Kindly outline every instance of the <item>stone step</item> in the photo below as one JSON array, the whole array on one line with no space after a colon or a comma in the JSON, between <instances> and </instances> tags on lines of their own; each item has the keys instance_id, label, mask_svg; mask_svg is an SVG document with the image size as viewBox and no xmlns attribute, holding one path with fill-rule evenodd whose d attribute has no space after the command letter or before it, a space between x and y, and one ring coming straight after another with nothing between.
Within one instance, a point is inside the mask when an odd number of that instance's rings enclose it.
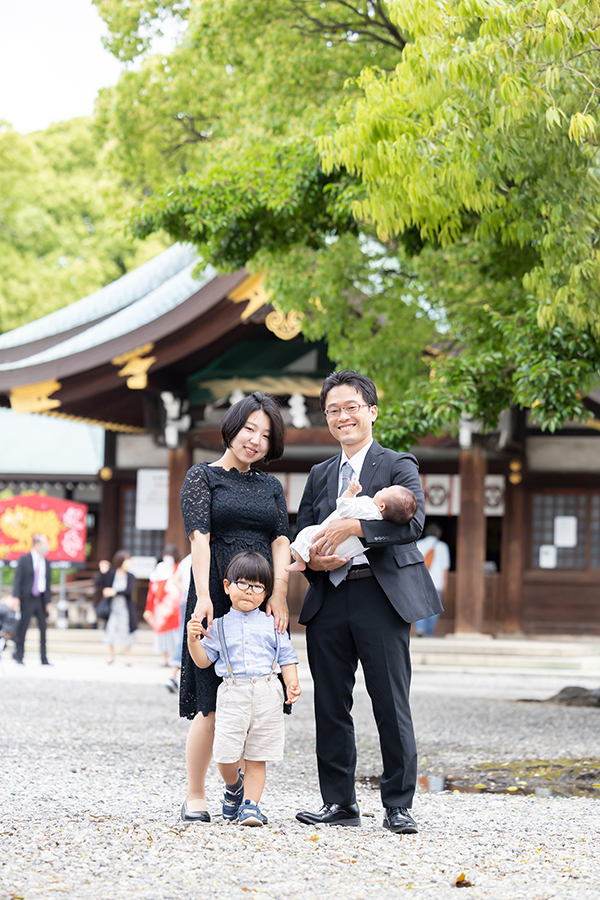
<instances>
[{"instance_id":1,"label":"stone step","mask_svg":"<svg viewBox=\"0 0 600 900\"><path fill-rule=\"evenodd\" d=\"M542 640L530 639L516 640L480 638L427 638L412 639L411 650L412 663L416 668L433 671L506 672L530 674L543 672L600 676L600 641L574 639ZM96 658L107 654L106 645L102 642L102 629L71 629L63 630L52 628L47 633L48 655L65 656L78 655ZM139 659L143 658L156 664L159 660L152 649L153 633L148 627L138 628L132 654ZM305 632L292 632L292 640L301 661L306 662ZM27 630L26 651L36 655L39 647L39 635L34 627Z\"/></svg>"}]
</instances>

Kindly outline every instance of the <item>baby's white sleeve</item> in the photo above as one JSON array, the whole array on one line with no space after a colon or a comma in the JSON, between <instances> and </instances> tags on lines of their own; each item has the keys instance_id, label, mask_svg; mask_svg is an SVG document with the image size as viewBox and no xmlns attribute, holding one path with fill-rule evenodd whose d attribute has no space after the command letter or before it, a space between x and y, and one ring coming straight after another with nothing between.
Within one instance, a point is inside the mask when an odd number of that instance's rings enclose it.
<instances>
[{"instance_id":1,"label":"baby's white sleeve","mask_svg":"<svg viewBox=\"0 0 600 900\"><path fill-rule=\"evenodd\" d=\"M337 501L337 512L341 518L355 518L368 521L381 520L383 516L375 504L372 498L365 496L359 496L361 497L347 498L340 497Z\"/></svg>"}]
</instances>

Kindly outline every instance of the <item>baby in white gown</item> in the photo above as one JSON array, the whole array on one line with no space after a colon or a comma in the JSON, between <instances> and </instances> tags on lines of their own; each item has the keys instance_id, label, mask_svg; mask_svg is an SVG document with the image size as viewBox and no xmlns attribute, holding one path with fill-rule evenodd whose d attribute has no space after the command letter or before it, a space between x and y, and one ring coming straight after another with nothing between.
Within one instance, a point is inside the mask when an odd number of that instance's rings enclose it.
<instances>
[{"instance_id":1,"label":"baby in white gown","mask_svg":"<svg viewBox=\"0 0 600 900\"><path fill-rule=\"evenodd\" d=\"M291 550L294 562L286 567L286 571L303 571L310 558L310 550L317 536L331 520L353 518L370 521L386 519L397 524L405 524L413 518L418 506L414 493L401 485L392 485L377 492L373 498L366 496L356 496L362 489L357 479L353 478L347 488L337 500L335 511L325 518L322 523L306 527L299 532L291 545ZM351 558L365 553L366 549L358 537L350 536L338 546L335 552L338 557Z\"/></svg>"}]
</instances>

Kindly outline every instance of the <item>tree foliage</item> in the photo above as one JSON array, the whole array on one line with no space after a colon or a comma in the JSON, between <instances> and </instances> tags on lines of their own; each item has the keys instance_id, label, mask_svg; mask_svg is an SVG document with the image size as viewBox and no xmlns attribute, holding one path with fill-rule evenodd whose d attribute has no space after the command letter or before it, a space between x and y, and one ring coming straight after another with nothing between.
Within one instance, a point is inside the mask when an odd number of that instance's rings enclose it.
<instances>
[{"instance_id":1,"label":"tree foliage","mask_svg":"<svg viewBox=\"0 0 600 900\"><path fill-rule=\"evenodd\" d=\"M164 236L157 235L146 245L124 234L126 217L133 204L120 194L117 178L106 170L94 138L91 120L76 119L49 127L46 131L22 136L5 124L0 124L0 332L9 330L80 298L107 284L154 255L167 245Z\"/></svg>"},{"instance_id":2,"label":"tree foliage","mask_svg":"<svg viewBox=\"0 0 600 900\"><path fill-rule=\"evenodd\" d=\"M206 257L223 267L246 266L266 273L278 306L303 312L306 335L327 338L337 361L368 371L385 389L389 413L381 425L390 442L456 425L463 414L472 414L493 428L502 409L512 404L530 407L535 420L548 429L587 415L582 396L599 376L599 305L597 104L600 88L597 69L600 4L594 0L395 0L376 2L288 0L192 0L185 12L173 3L137 0L120 13L118 0L98 0L118 54L144 53L147 30L174 10L188 22L184 40L168 58L148 58L99 101L98 122L113 143L112 161L131 183L150 195L136 224L142 237L163 228L174 237L194 240Z\"/></svg>"}]
</instances>

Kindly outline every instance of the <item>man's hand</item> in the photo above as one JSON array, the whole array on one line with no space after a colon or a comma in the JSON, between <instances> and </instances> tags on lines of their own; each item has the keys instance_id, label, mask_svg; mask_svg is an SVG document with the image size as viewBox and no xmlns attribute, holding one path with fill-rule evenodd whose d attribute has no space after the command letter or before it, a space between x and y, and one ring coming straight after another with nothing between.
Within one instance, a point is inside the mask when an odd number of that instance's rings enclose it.
<instances>
[{"instance_id":1,"label":"man's hand","mask_svg":"<svg viewBox=\"0 0 600 900\"><path fill-rule=\"evenodd\" d=\"M201 623L206 617L207 623L206 629L201 625L201 633L210 638L210 628L212 630L214 610L210 596L206 595L204 596L199 596L194 611L194 613Z\"/></svg>"},{"instance_id":2,"label":"man's hand","mask_svg":"<svg viewBox=\"0 0 600 900\"><path fill-rule=\"evenodd\" d=\"M338 519L329 523L324 530L316 535L313 547L319 555L324 556L335 554L337 547L344 541L351 536L361 537L365 536L359 519Z\"/></svg>"},{"instance_id":3,"label":"man's hand","mask_svg":"<svg viewBox=\"0 0 600 900\"><path fill-rule=\"evenodd\" d=\"M310 559L307 564L310 569L314 571L330 571L339 568L349 561L349 558L343 558L336 555L321 555L316 552L314 544L310 550Z\"/></svg>"}]
</instances>

